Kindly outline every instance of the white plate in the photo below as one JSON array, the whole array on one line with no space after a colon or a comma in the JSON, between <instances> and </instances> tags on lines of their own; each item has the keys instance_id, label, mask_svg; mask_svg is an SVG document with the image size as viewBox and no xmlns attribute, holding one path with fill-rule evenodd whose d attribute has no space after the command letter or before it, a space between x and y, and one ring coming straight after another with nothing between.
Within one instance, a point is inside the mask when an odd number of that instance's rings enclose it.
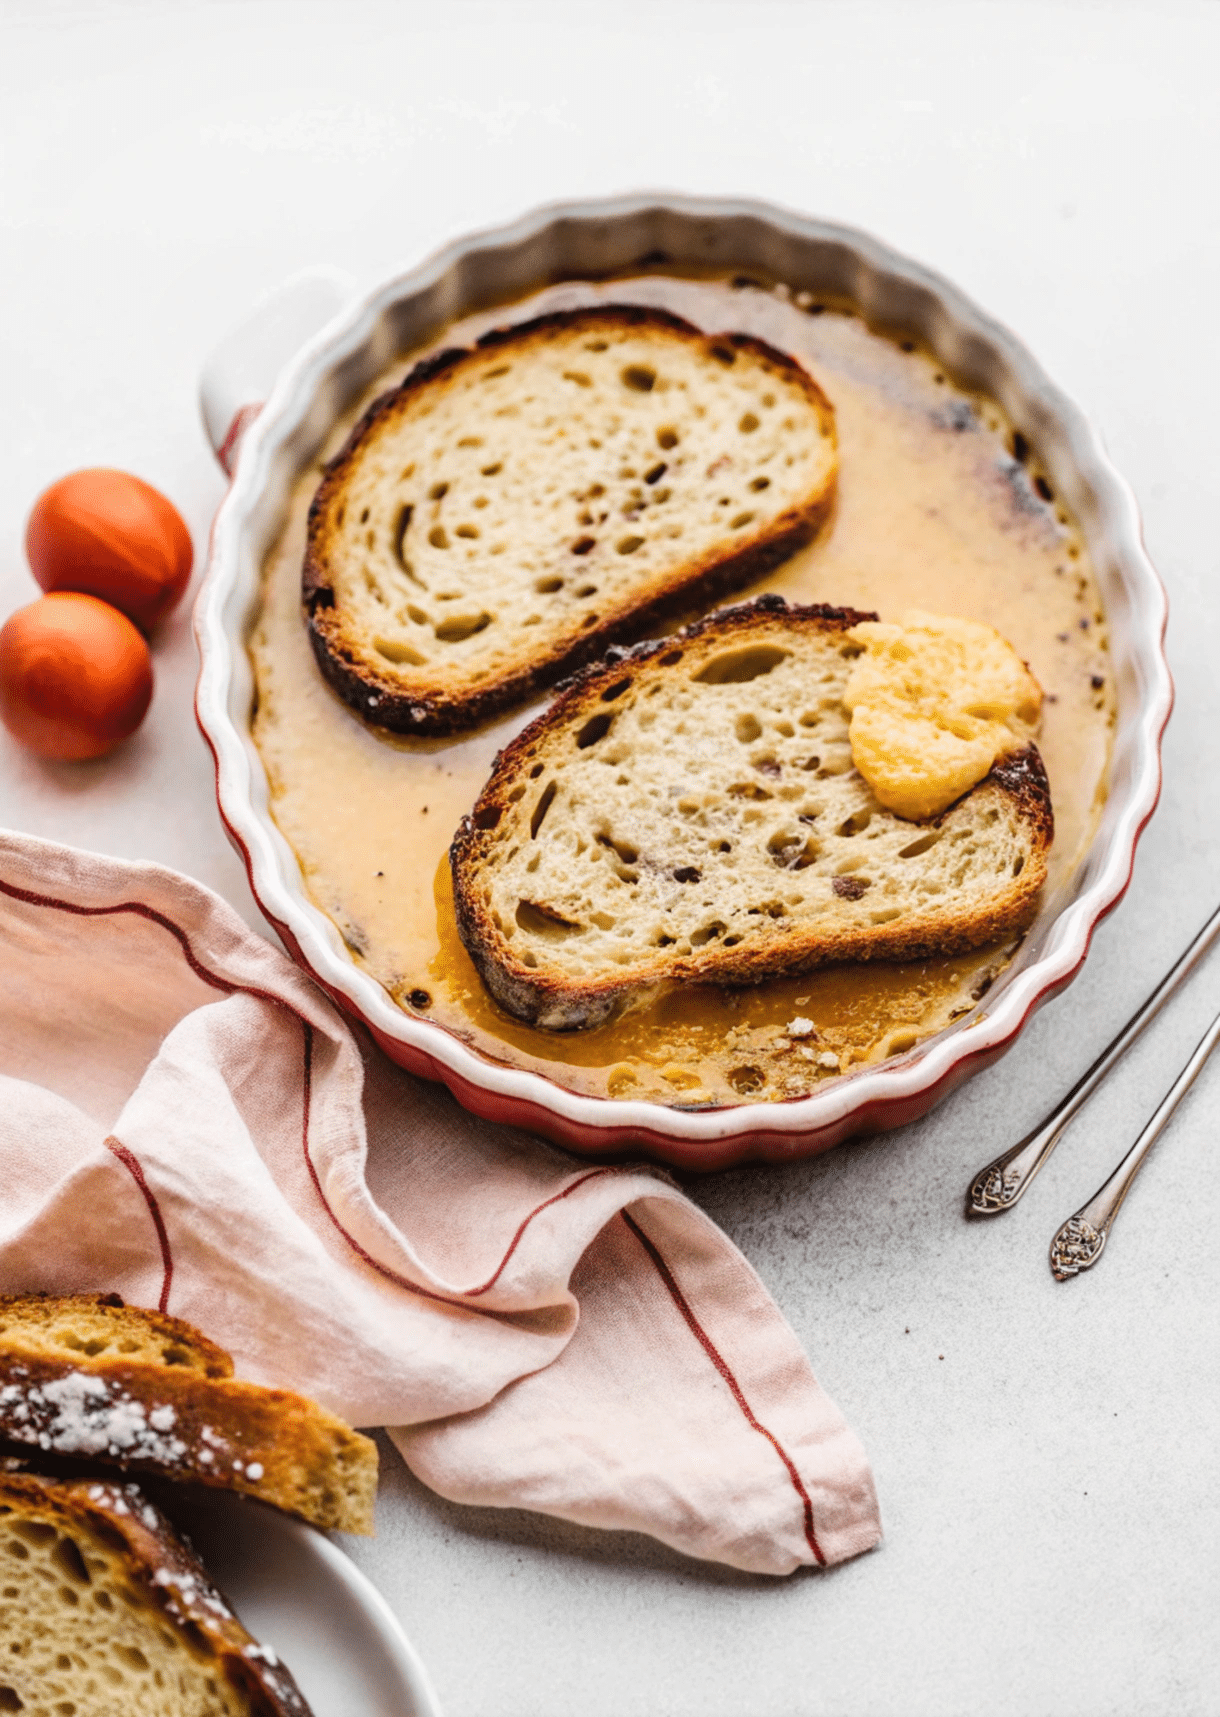
<instances>
[{"instance_id":1,"label":"white plate","mask_svg":"<svg viewBox=\"0 0 1220 1717\"><path fill-rule=\"evenodd\" d=\"M316 1717L441 1717L441 1709L422 1664L385 1600L340 1549L322 1533L263 1504L225 1492L167 1496L159 1490L156 1501L193 1542L212 1577L255 1639L273 1648L292 1673Z\"/></svg>"}]
</instances>

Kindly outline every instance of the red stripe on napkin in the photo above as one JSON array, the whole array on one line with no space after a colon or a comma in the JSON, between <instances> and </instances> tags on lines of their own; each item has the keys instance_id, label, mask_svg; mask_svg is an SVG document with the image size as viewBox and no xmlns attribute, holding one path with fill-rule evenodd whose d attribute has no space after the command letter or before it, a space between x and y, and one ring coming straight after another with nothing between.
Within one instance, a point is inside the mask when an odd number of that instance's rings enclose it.
<instances>
[{"instance_id":1,"label":"red stripe on napkin","mask_svg":"<svg viewBox=\"0 0 1220 1717\"><path fill-rule=\"evenodd\" d=\"M794 1488L803 1504L805 1537L818 1564L825 1567L826 1561L815 1534L811 1499L795 1464L778 1439L756 1418L735 1376L699 1322L660 1252L627 1210L623 1210L623 1220L636 1235L660 1275L678 1310L724 1381L748 1424L771 1444L785 1467Z\"/></svg>"},{"instance_id":2,"label":"red stripe on napkin","mask_svg":"<svg viewBox=\"0 0 1220 1717\"><path fill-rule=\"evenodd\" d=\"M156 1197L148 1183L140 1163L133 1153L111 1134L102 1142L130 1173L145 1200L157 1234L163 1266L163 1283L158 1305L159 1312L166 1313L173 1276L173 1260L167 1229Z\"/></svg>"}]
</instances>

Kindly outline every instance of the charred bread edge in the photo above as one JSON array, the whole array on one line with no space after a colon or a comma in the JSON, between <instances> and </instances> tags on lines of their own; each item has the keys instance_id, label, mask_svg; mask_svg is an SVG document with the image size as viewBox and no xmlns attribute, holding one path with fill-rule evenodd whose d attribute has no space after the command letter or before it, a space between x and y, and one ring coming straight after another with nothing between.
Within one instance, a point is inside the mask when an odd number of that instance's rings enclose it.
<instances>
[{"instance_id":1,"label":"charred bread edge","mask_svg":"<svg viewBox=\"0 0 1220 1717\"><path fill-rule=\"evenodd\" d=\"M307 543L302 572L302 610L319 670L342 700L373 724L395 732L438 738L475 726L528 699L572 671L601 657L609 644L636 637L695 602L712 602L768 575L815 535L833 506L838 473L834 473L812 507L782 512L763 534L740 551L710 552L627 612L607 620L535 662L461 697L446 692L409 694L356 656L326 617L334 613L334 593L323 564L319 542L331 501L345 478L348 461L382 421L402 408L416 390L487 348L506 345L551 327L568 327L578 320L589 326L649 326L754 353L790 374L807 394L831 438L836 437L833 407L813 377L794 358L752 335L737 333L707 334L682 318L660 309L614 304L565 312L554 312L485 333L473 347L449 348L419 361L397 387L374 399L326 470L309 510Z\"/></svg>"},{"instance_id":2,"label":"charred bread edge","mask_svg":"<svg viewBox=\"0 0 1220 1717\"><path fill-rule=\"evenodd\" d=\"M147 1473L251 1496L316 1525L366 1535L373 1533L373 1494L345 1502L340 1515L311 1506L311 1477L320 1485L338 1459L333 1446L337 1426L345 1438L377 1446L304 1395L231 1378L207 1379L179 1367L166 1367L105 1356L76 1363L18 1351L0 1360L0 1388L15 1391L11 1400L0 1404L0 1453L40 1456L44 1415L30 1404L29 1393L75 1375L101 1380L117 1406L131 1401L143 1409L172 1408L175 1417L169 1432L148 1436L148 1447L92 1449L50 1444L51 1451L134 1474ZM300 1461L313 1461L302 1486ZM242 1460L241 1471L231 1465L234 1455ZM167 1452L172 1441L182 1445L180 1451ZM251 1465L258 1469L258 1477L247 1477Z\"/></svg>"},{"instance_id":3,"label":"charred bread edge","mask_svg":"<svg viewBox=\"0 0 1220 1717\"><path fill-rule=\"evenodd\" d=\"M234 1689L247 1699L258 1717L308 1717L309 1708L287 1667L250 1635L213 1582L194 1550L136 1485L107 1479L62 1480L46 1477L16 1461L0 1464L0 1522L8 1505L51 1518L68 1538L85 1523L114 1547L117 1538L129 1563L129 1571L155 1610L163 1613L213 1660Z\"/></svg>"},{"instance_id":4,"label":"charred bread edge","mask_svg":"<svg viewBox=\"0 0 1220 1717\"><path fill-rule=\"evenodd\" d=\"M659 981L710 982L729 987L747 986L835 963L872 960L901 961L956 954L1027 927L1035 914L1054 828L1048 781L1041 757L1033 744L1002 757L970 793L992 786L1014 800L1031 830L1039 862L1028 864L1006 891L959 926L930 931L882 925L844 935L822 956L813 958L796 946L781 964L767 959L765 971L749 948L727 959L724 952L687 958L665 979L640 982L611 973L576 987L549 981L515 965L509 970L484 952L482 912L467 888L467 877L476 874L507 801L497 796L500 780L510 781L522 757L567 721L576 707L620 678L624 667L633 668L676 646L722 632L737 638L753 626L763 627L782 615L790 625L845 631L859 622L877 620L875 614L824 605L791 606L780 596L769 592L748 603L720 611L667 638L608 653L604 661L584 669L565 684L555 702L523 730L494 760L491 775L471 813L462 820L449 852L458 933L490 994L513 1017L531 1022L563 1005L573 1020L558 1030L584 1030L605 1022L623 996ZM912 826L938 828L954 809L952 805L937 817Z\"/></svg>"},{"instance_id":5,"label":"charred bread edge","mask_svg":"<svg viewBox=\"0 0 1220 1717\"><path fill-rule=\"evenodd\" d=\"M172 1457L159 1447L142 1454L138 1448L83 1453L66 1446L59 1451L66 1459L221 1488L250 1496L317 1525L364 1535L372 1534L377 1470L375 1443L310 1398L295 1391L234 1378L230 1356L187 1322L147 1308L131 1307L143 1323L199 1353L215 1354L228 1368L202 1374L186 1367L113 1352L69 1357L35 1352L22 1346L19 1327L0 1339L0 1453L40 1459L47 1453L39 1438L41 1414L21 1407L27 1391L74 1374L96 1378L141 1407L172 1407L174 1414L172 1436L183 1446ZM297 1463L303 1453L329 1470L332 1461L339 1465L337 1446L349 1443L366 1453L359 1477L352 1468L342 1474L349 1488L372 1478L368 1494L347 1497L341 1511L320 1512L297 1482ZM118 1294L53 1295L36 1293L0 1297L0 1310L57 1301L68 1309L125 1308ZM234 1443L228 1454L242 1455L242 1469L217 1464L211 1431ZM257 1480L245 1476L252 1462L262 1470ZM286 1420L291 1420L291 1438L285 1442ZM367 1468L368 1450L372 1455L372 1473Z\"/></svg>"}]
</instances>

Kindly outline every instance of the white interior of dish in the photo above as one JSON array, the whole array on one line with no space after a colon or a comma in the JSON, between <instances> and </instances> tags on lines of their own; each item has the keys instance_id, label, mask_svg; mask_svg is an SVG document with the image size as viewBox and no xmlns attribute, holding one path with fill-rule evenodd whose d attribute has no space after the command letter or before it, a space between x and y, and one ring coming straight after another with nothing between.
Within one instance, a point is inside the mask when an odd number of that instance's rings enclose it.
<instances>
[{"instance_id":1,"label":"white interior of dish","mask_svg":"<svg viewBox=\"0 0 1220 1717\"><path fill-rule=\"evenodd\" d=\"M915 1095L940 1079L961 1058L1008 1042L1036 1003L1072 976L1084 955L1094 926L1126 888L1138 834L1155 805L1160 781L1159 740L1173 698L1162 645L1166 609L1163 589L1143 549L1135 502L1081 412L1051 384L1019 342L943 280L859 233L751 203L643 197L538 212L509 228L460 242L355 305L306 346L284 373L242 446L233 486L216 520L209 571L195 617L202 658L197 704L200 722L216 753L221 810L248 853L255 893L271 916L290 930L313 971L380 1032L416 1047L484 1089L526 1098L577 1122L627 1132L641 1128L692 1141L747 1137L753 1127L805 1135L870 1103ZM324 443L334 421L396 357L435 338L451 319L519 297L550 280L624 271L659 252L674 266L763 272L797 289L853 302L874 328L912 334L927 345L958 384L993 397L1029 441L1086 536L1106 610L1118 706L1107 802L1088 854L1066 885L1047 901L1017 956L977 1009L944 1032L882 1066L861 1068L802 1099L702 1112L578 1095L533 1072L491 1063L437 1025L403 1014L374 979L354 964L333 924L307 895L298 861L271 818L267 777L249 734L254 680L245 644L257 610L261 565L284 523L294 482Z\"/></svg>"}]
</instances>

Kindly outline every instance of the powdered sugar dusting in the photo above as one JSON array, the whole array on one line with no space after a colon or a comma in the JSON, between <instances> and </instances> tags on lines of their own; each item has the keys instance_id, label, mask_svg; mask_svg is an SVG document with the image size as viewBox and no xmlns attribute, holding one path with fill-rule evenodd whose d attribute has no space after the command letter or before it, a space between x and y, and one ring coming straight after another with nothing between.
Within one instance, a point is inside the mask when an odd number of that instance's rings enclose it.
<instances>
[{"instance_id":1,"label":"powdered sugar dusting","mask_svg":"<svg viewBox=\"0 0 1220 1717\"><path fill-rule=\"evenodd\" d=\"M43 1383L10 1383L0 1390L0 1425L15 1441L36 1442L41 1449L61 1454L98 1455L151 1461L168 1465L178 1464L188 1452L186 1443L171 1433L177 1415L168 1404L148 1409L119 1386L101 1377L76 1370Z\"/></svg>"}]
</instances>

